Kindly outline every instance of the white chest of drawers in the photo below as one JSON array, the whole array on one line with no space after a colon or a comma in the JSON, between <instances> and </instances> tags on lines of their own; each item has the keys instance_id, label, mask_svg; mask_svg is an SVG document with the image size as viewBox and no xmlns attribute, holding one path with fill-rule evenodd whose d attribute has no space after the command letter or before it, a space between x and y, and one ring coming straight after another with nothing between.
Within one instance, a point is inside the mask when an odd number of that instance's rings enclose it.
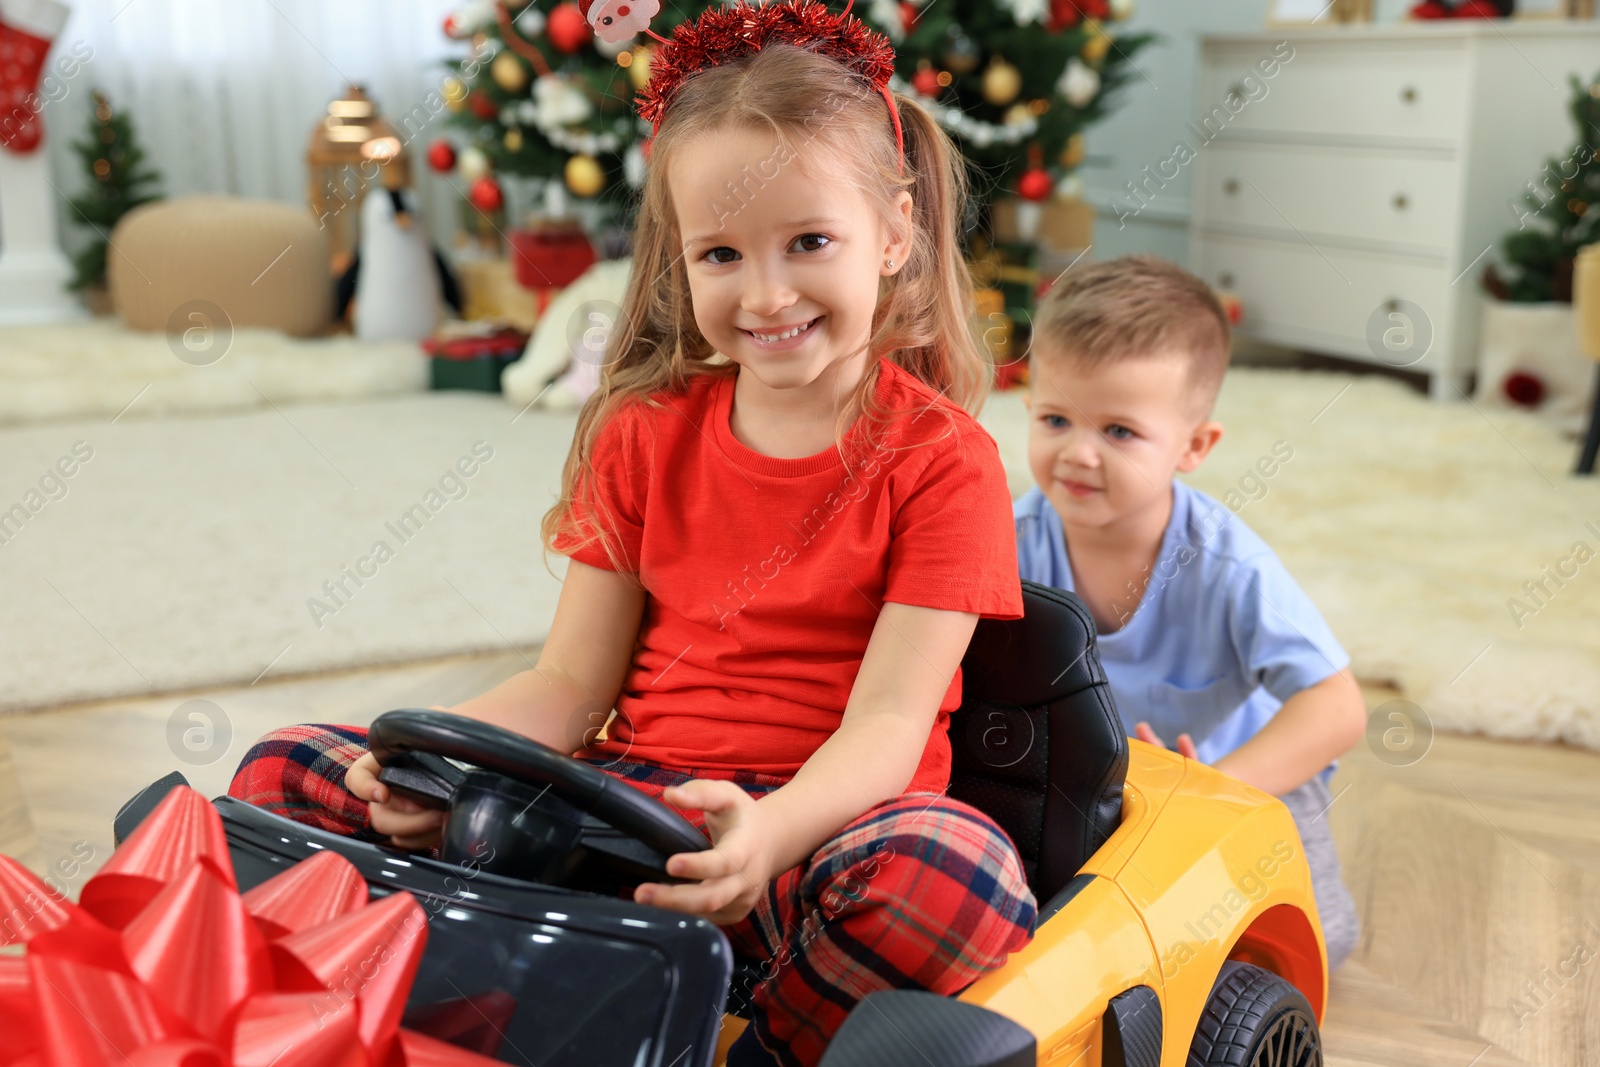
<instances>
[{"instance_id":1,"label":"white chest of drawers","mask_svg":"<svg viewBox=\"0 0 1600 1067\"><path fill-rule=\"evenodd\" d=\"M1471 22L1335 28L1204 38L1196 123L1190 125L1195 173L1190 255L1196 272L1215 286L1239 292L1246 311L1240 334L1281 345L1427 372L1435 398L1455 398L1476 361L1482 272L1504 234L1518 227L1522 194L1546 181L1545 161L1567 156L1576 136L1567 112L1572 73L1587 83L1600 69L1600 24L1563 22ZM1259 64L1270 56L1280 61L1269 79Z\"/></svg>"}]
</instances>

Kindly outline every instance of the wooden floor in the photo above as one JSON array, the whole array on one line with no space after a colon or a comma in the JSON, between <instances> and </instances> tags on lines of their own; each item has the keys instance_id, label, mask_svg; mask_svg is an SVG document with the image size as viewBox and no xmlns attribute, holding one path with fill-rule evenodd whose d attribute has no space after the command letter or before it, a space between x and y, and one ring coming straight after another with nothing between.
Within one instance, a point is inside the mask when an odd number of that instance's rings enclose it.
<instances>
[{"instance_id":1,"label":"wooden floor","mask_svg":"<svg viewBox=\"0 0 1600 1067\"><path fill-rule=\"evenodd\" d=\"M1424 759L1408 767L1390 767L1362 744L1345 759L1332 787L1337 800L1328 814L1364 924L1364 940L1334 980L1324 1030L1330 1067L1590 1067L1600 1058L1600 753L1439 734ZM530 664L525 653L516 652L150 699L111 701L0 719L0 852L10 853L73 891L111 854L111 819L123 800L174 768L208 796L224 793L233 769L253 739L273 727L299 722L365 723L388 708L453 703L481 692ZM1396 695L1376 688L1367 692L1370 707ZM208 738L206 719L227 723L231 741L214 724ZM179 752L210 763L187 765L174 754Z\"/></svg>"}]
</instances>

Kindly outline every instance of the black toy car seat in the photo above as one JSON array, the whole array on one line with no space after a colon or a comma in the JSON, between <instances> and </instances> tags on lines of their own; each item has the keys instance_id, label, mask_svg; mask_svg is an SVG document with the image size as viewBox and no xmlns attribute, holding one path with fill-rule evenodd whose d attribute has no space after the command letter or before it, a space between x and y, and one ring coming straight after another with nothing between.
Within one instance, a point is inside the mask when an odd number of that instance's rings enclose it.
<instances>
[{"instance_id":1,"label":"black toy car seat","mask_svg":"<svg viewBox=\"0 0 1600 1067\"><path fill-rule=\"evenodd\" d=\"M1023 581L1024 617L1014 620L980 619L963 661L963 702L951 718L952 776L948 795L973 805L993 818L1014 842L1038 904L1040 924L1063 905L1090 879L1077 877L1080 868L1118 827L1128 758L1128 741L1096 651L1094 620L1074 593ZM761 961L737 957L727 1011L749 1018L751 995L763 976Z\"/></svg>"},{"instance_id":2,"label":"black toy car seat","mask_svg":"<svg viewBox=\"0 0 1600 1067\"><path fill-rule=\"evenodd\" d=\"M1120 822L1123 785L1128 763L1128 740L1096 652L1094 620L1075 594L1025 581L1023 585L1024 617L1016 620L980 619L963 662L963 704L951 718L952 774L949 794L984 811L1006 831L1017 848L1043 916L1049 902L1068 887L1084 863L1107 840Z\"/></svg>"}]
</instances>

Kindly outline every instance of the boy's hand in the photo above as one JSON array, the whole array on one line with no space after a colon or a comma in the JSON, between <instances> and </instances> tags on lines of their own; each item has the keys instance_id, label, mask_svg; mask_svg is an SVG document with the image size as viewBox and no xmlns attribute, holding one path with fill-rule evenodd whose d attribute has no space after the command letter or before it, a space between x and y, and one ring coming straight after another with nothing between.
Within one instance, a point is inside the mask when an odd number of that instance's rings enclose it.
<instances>
[{"instance_id":1,"label":"boy's hand","mask_svg":"<svg viewBox=\"0 0 1600 1067\"><path fill-rule=\"evenodd\" d=\"M763 808L740 787L729 781L698 779L664 790L662 800L675 808L703 810L714 846L706 851L676 854L668 858L667 869L671 876L698 880L691 884L675 885L644 883L635 888L634 901L697 915L723 926L735 923L747 916L775 873L768 844L774 837Z\"/></svg>"},{"instance_id":2,"label":"boy's hand","mask_svg":"<svg viewBox=\"0 0 1600 1067\"><path fill-rule=\"evenodd\" d=\"M1136 724L1136 732L1138 739L1154 746L1165 749L1169 747L1155 733L1147 722L1142 721ZM1177 752L1186 758L1198 760L1197 748L1188 733L1181 733L1177 739Z\"/></svg>"}]
</instances>

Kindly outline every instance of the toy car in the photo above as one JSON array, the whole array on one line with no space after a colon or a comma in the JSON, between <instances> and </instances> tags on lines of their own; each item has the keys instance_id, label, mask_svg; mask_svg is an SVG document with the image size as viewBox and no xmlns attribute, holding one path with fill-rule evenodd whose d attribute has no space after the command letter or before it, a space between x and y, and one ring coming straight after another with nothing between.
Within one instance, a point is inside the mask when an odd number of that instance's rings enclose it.
<instances>
[{"instance_id":1,"label":"toy car","mask_svg":"<svg viewBox=\"0 0 1600 1067\"><path fill-rule=\"evenodd\" d=\"M1308 869L1292 818L1280 802L1194 761L1126 738L1096 653L1092 618L1075 595L1024 582L1024 619L981 620L963 663L965 700L950 722L954 767L950 794L989 813L1012 836L1040 905L1035 938L1004 965L951 998L920 991L877 991L857 1005L828 1048L822 1067L1072 1067L1317 1067L1323 1062L1318 1028L1325 1002L1326 958ZM709 847L703 836L673 811L593 767L498 728L449 713L401 710L377 717L369 741L392 787L449 809L439 860L320 831L226 797L216 799L241 891L321 849L336 849L358 867L374 897L409 889L429 914L429 937L403 1024L509 1063L557 1067L714 1067L738 1030L761 967L735 958L720 929L698 918L634 903L623 894L640 880L664 880L667 855ZM119 844L181 776L173 773L135 796L116 817Z\"/></svg>"}]
</instances>

